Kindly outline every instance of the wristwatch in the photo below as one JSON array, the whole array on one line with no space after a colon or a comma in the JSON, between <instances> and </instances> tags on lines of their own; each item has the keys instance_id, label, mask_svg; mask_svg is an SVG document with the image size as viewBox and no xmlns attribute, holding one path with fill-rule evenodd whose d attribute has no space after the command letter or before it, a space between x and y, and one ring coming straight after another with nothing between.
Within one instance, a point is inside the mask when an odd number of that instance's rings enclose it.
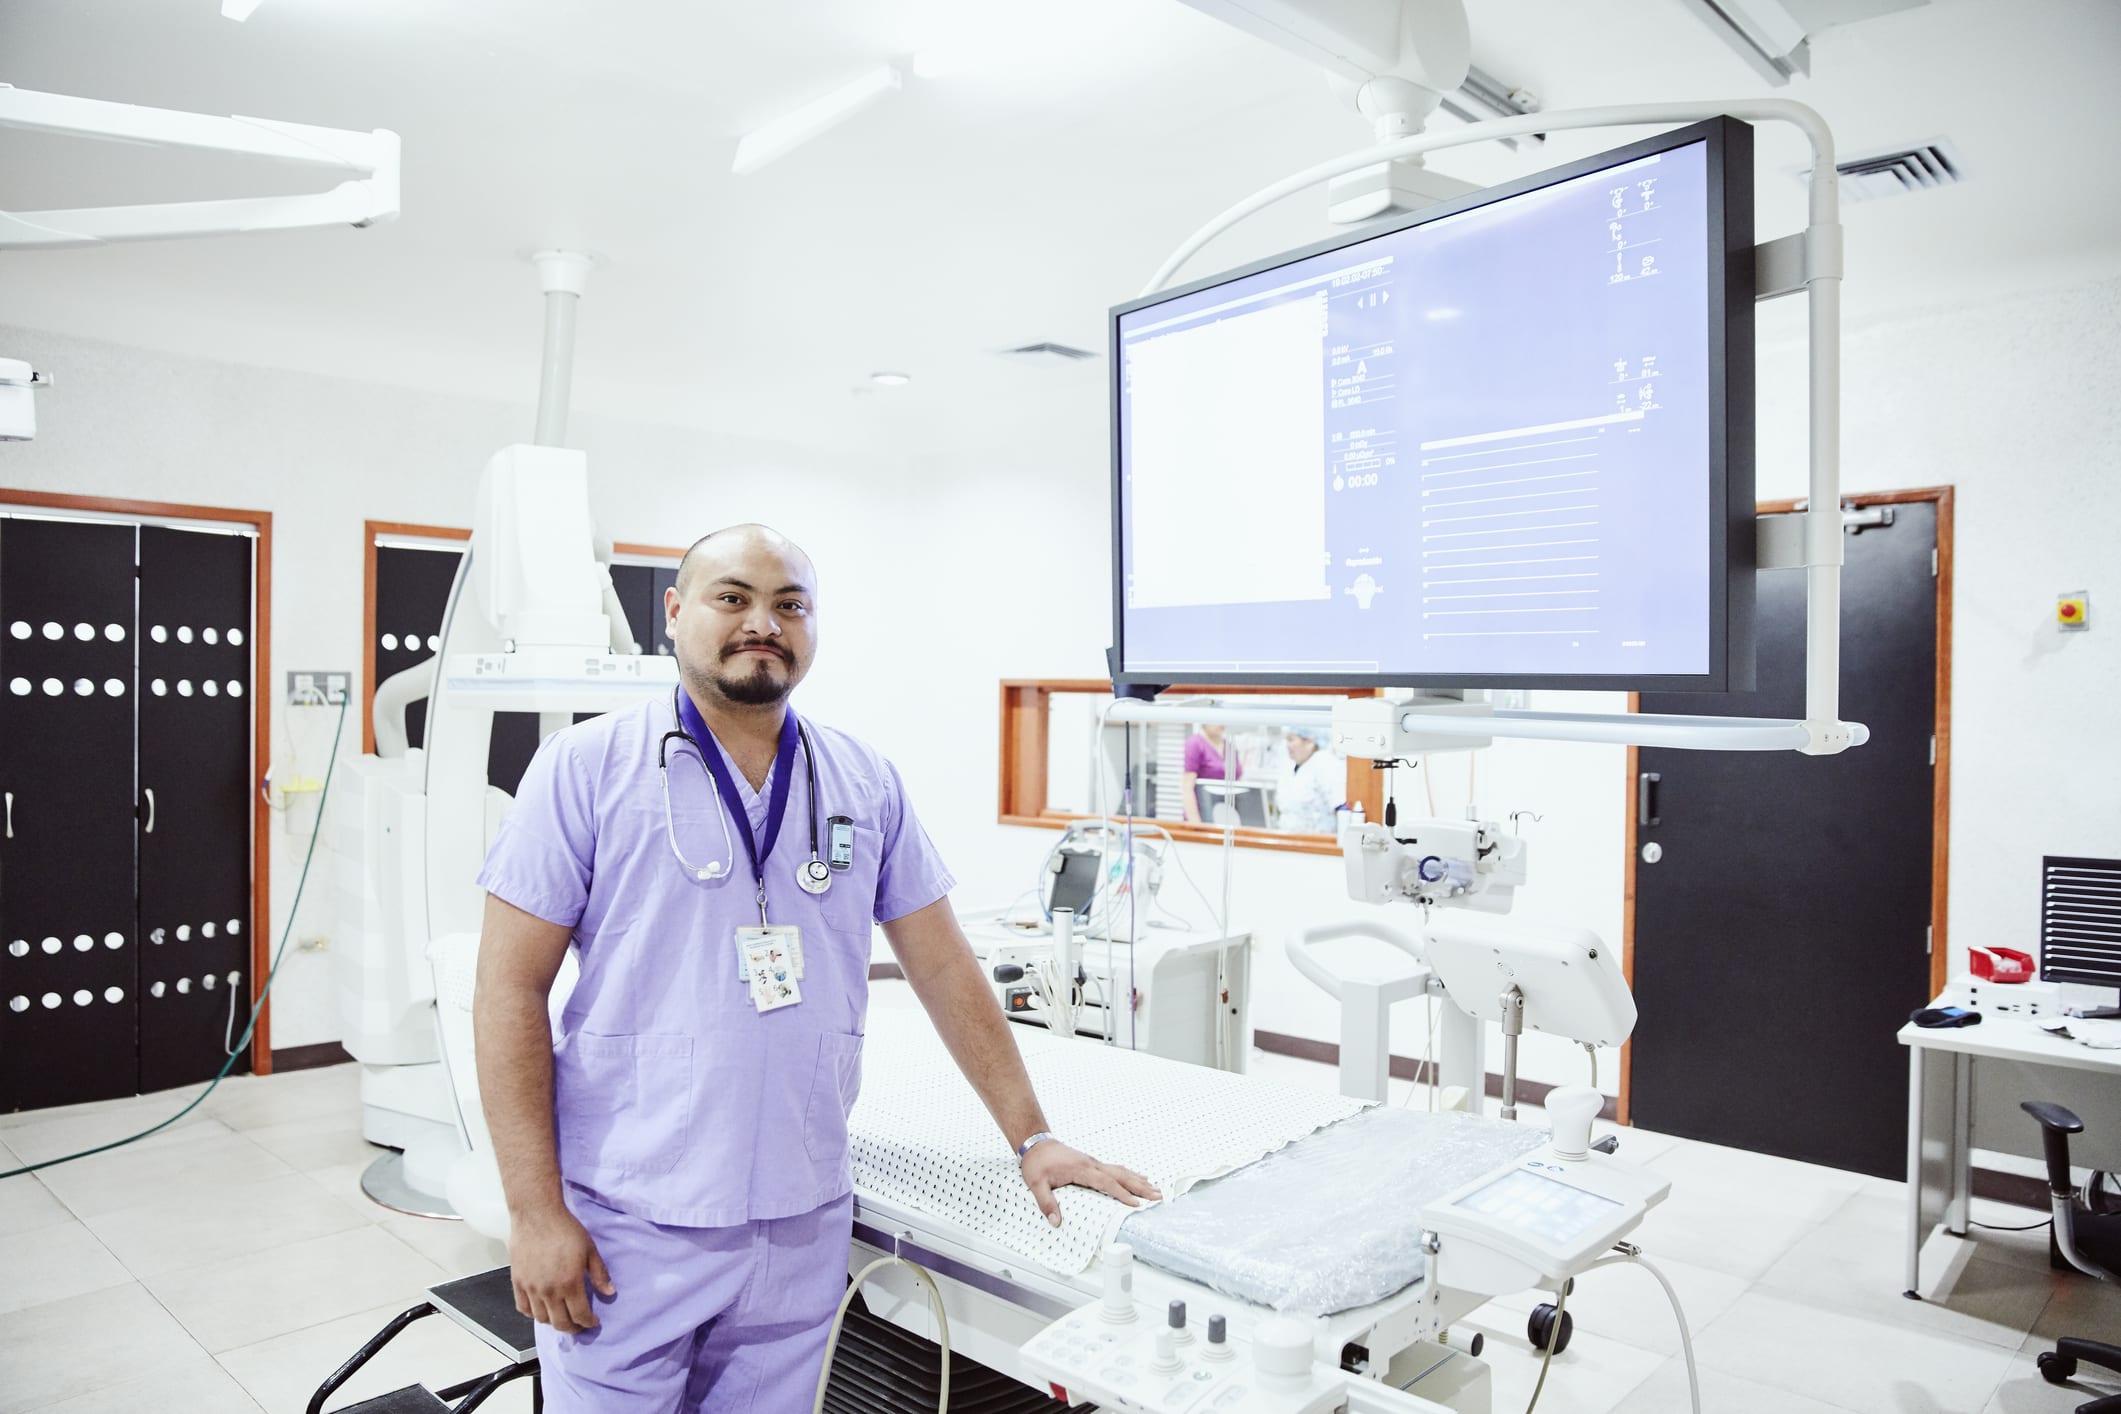
<instances>
[{"instance_id":1,"label":"wristwatch","mask_svg":"<svg viewBox=\"0 0 2121 1414\"><path fill-rule=\"evenodd\" d=\"M1016 1151L1020 1162L1026 1157L1031 1149L1042 1142L1057 1138L1050 1132L1040 1131L1030 1135L1018 1146Z\"/></svg>"}]
</instances>

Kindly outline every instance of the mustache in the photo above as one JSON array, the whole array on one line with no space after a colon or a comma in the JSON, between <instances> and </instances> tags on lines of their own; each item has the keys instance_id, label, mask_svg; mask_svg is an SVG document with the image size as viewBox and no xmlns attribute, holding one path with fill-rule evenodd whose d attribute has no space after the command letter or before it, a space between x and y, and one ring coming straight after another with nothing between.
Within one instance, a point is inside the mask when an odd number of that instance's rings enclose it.
<instances>
[{"instance_id":1,"label":"mustache","mask_svg":"<svg viewBox=\"0 0 2121 1414\"><path fill-rule=\"evenodd\" d=\"M791 655L788 650L779 645L766 640L757 640L731 645L724 648L720 654L721 658L726 659L741 652L754 649L764 649L773 653L785 661L791 661Z\"/></svg>"}]
</instances>

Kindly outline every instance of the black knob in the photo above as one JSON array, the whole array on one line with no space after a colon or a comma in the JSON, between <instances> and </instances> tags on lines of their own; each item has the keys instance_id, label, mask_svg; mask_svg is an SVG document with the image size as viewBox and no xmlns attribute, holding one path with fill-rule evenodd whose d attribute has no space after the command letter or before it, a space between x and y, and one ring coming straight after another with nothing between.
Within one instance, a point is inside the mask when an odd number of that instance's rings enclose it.
<instances>
[{"instance_id":1,"label":"black knob","mask_svg":"<svg viewBox=\"0 0 2121 1414\"><path fill-rule=\"evenodd\" d=\"M1207 1342L1212 1345L1225 1344L1227 1329L1226 1317L1220 1314L1210 1315L1207 1324Z\"/></svg>"},{"instance_id":2,"label":"black knob","mask_svg":"<svg viewBox=\"0 0 2121 1414\"><path fill-rule=\"evenodd\" d=\"M993 979L999 983L1009 983L1021 981L1024 975L1023 967L1019 964L1005 963L996 965L993 969Z\"/></svg>"},{"instance_id":3,"label":"black knob","mask_svg":"<svg viewBox=\"0 0 2121 1414\"><path fill-rule=\"evenodd\" d=\"M1187 1310L1185 1301L1181 1299L1174 1299L1169 1304L1167 1312L1167 1323L1170 1328L1180 1330L1184 1329L1187 1323Z\"/></svg>"}]
</instances>

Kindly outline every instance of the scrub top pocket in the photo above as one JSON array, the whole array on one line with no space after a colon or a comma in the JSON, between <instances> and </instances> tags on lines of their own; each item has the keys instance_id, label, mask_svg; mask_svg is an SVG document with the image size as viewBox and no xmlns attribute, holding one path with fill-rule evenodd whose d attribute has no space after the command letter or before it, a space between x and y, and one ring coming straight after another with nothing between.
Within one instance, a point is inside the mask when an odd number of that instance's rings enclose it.
<instances>
[{"instance_id":1,"label":"scrub top pocket","mask_svg":"<svg viewBox=\"0 0 2121 1414\"><path fill-rule=\"evenodd\" d=\"M860 1089L863 1036L827 1032L818 1036L818 1049L806 1111L804 1135L805 1148L814 1163L836 1162L844 1158L848 1145L847 1118Z\"/></svg>"},{"instance_id":2,"label":"scrub top pocket","mask_svg":"<svg viewBox=\"0 0 2121 1414\"><path fill-rule=\"evenodd\" d=\"M820 911L827 925L835 932L868 940L874 919L880 868L885 842L882 832L857 823L852 827L854 838L853 857L847 870L834 872L832 886L820 900Z\"/></svg>"},{"instance_id":3,"label":"scrub top pocket","mask_svg":"<svg viewBox=\"0 0 2121 1414\"><path fill-rule=\"evenodd\" d=\"M605 1172L666 1173L674 1170L689 1148L693 1114L693 1038L680 1035L599 1035L585 1032L576 1034L555 1058L556 1104L563 1172L578 1172L584 1167Z\"/></svg>"}]
</instances>

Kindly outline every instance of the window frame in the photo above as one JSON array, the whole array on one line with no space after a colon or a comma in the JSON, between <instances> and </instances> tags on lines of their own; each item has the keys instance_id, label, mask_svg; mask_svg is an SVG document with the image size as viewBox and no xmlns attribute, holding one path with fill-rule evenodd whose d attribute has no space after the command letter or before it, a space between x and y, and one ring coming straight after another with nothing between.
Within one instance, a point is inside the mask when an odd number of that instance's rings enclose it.
<instances>
[{"instance_id":1,"label":"window frame","mask_svg":"<svg viewBox=\"0 0 2121 1414\"><path fill-rule=\"evenodd\" d=\"M997 822L1005 825L1060 829L1085 815L1051 808L1046 799L1051 697L1057 693L1111 695L1114 685L1103 679L1001 679L999 703ZM1233 838L1237 846L1288 854L1339 855L1338 837L1323 833L1299 833L1237 825ZM1182 696L1246 696L1358 698L1382 695L1379 688L1304 685L1190 686L1172 690ZM1367 759L1347 758L1347 801L1362 803L1367 820L1382 819L1387 775ZM1225 837L1224 826L1157 820L1178 841L1221 845Z\"/></svg>"}]
</instances>

